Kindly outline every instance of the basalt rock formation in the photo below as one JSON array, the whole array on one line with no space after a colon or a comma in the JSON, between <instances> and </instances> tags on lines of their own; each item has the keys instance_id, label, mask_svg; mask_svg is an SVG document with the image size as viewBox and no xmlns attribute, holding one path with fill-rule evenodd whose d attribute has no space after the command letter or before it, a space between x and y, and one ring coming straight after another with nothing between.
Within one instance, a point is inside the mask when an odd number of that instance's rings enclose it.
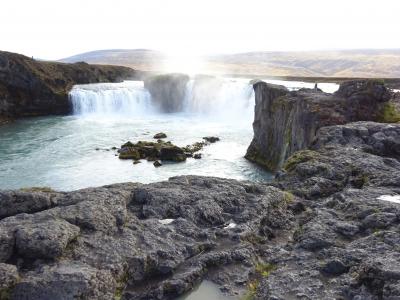
<instances>
[{"instance_id":1,"label":"basalt rock formation","mask_svg":"<svg viewBox=\"0 0 400 300\"><path fill-rule=\"evenodd\" d=\"M0 293L4 299L172 299L190 290L203 279L208 279L220 286L222 292L240 299L369 299L374 300L397 299L400 294L400 124L383 124L371 122L359 122L325 127L319 130L312 148L295 153L284 163L284 170L275 181L263 184L208 177L186 176L172 178L168 181L143 185L131 183L119 184L64 193L45 189L38 189L0 192Z\"/></svg>"},{"instance_id":2,"label":"basalt rock formation","mask_svg":"<svg viewBox=\"0 0 400 300\"><path fill-rule=\"evenodd\" d=\"M289 91L284 87L271 85L261 81L254 82L256 104L255 109L255 117L253 125L254 137L247 151L246 158L259 164L273 171L279 170L287 158L296 151L307 148L313 143L318 129L324 126L339 125L357 121L379 121L386 122L396 120L391 115L395 115L393 105L389 100L393 97L393 93L388 90L381 81L371 80L357 80L342 83L338 91L333 94L328 94L315 89L302 89L298 91Z\"/></svg>"},{"instance_id":3,"label":"basalt rock formation","mask_svg":"<svg viewBox=\"0 0 400 300\"><path fill-rule=\"evenodd\" d=\"M166 74L151 76L145 79L144 83L144 87L149 91L152 97L152 101L154 105L158 106L159 109L164 112L178 112L183 110L184 101L186 89L186 85L189 80L189 76L184 74L174 73L172 74Z\"/></svg>"},{"instance_id":4,"label":"basalt rock formation","mask_svg":"<svg viewBox=\"0 0 400 300\"><path fill-rule=\"evenodd\" d=\"M65 114L69 113L71 108L68 99L68 93L74 84L80 84L104 82L118 82L127 79L137 78L138 73L132 69L125 67L97 65L91 65L84 63L77 63L71 64L40 61L18 54L0 51L0 119L12 118L28 116L46 115L53 114Z\"/></svg>"}]
</instances>

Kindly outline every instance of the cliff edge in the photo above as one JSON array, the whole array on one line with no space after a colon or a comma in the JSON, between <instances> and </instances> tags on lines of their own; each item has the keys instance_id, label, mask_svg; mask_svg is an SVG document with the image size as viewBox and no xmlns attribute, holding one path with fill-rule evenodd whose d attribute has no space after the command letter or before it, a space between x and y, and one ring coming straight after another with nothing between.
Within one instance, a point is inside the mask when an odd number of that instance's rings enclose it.
<instances>
[{"instance_id":1,"label":"cliff edge","mask_svg":"<svg viewBox=\"0 0 400 300\"><path fill-rule=\"evenodd\" d=\"M0 51L0 119L5 120L10 118L54 114L65 114L70 112L70 105L68 99L68 93L74 84L82 84L104 82L118 82L128 79L135 79L139 74L134 70L126 67L99 65L91 65L82 62L71 64L41 61L38 61L22 55L8 52Z\"/></svg>"},{"instance_id":2,"label":"cliff edge","mask_svg":"<svg viewBox=\"0 0 400 300\"><path fill-rule=\"evenodd\" d=\"M263 166L272 171L276 171L280 169L287 158L295 152L309 147L314 142L318 129L325 126L340 125L351 122L362 121L396 122L400 113L395 108L393 94L390 90L386 88L383 82L378 80L356 80L342 83L338 91L333 94L324 93L318 89L301 89L297 91L288 91L285 87L268 84L262 81L254 82L255 98L255 117L253 125L254 136L246 154L246 158Z\"/></svg>"}]
</instances>

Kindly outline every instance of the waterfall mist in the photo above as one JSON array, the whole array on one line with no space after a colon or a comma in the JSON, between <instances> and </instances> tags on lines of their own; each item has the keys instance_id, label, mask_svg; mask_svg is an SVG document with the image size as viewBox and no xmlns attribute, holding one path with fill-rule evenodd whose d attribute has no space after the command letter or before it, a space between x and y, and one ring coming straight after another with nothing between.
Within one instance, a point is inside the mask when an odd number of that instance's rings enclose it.
<instances>
[{"instance_id":1,"label":"waterfall mist","mask_svg":"<svg viewBox=\"0 0 400 300\"><path fill-rule=\"evenodd\" d=\"M127 117L145 116L149 114L164 114L171 111L181 113L191 114L220 121L237 123L242 121L251 124L254 110L254 92L251 84L246 80L223 79L205 76L191 79L186 83L185 89L183 94L171 95L175 100L169 105L175 105L175 107L164 107L155 102L148 90L144 88L143 81L127 81L115 84L105 83L75 86L70 93L70 99L72 106L74 115L117 115ZM172 98L169 94L165 96Z\"/></svg>"}]
</instances>

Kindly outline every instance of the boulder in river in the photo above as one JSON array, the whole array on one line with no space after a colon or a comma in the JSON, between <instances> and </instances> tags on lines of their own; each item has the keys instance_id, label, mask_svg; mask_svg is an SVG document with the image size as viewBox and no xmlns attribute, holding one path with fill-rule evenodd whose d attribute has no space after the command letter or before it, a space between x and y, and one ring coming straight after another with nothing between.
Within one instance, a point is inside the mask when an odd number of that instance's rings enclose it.
<instances>
[{"instance_id":1,"label":"boulder in river","mask_svg":"<svg viewBox=\"0 0 400 300\"><path fill-rule=\"evenodd\" d=\"M158 167L162 166L161 162L157 160L155 161L154 161L153 165L155 166L153 167Z\"/></svg>"},{"instance_id":2,"label":"boulder in river","mask_svg":"<svg viewBox=\"0 0 400 300\"><path fill-rule=\"evenodd\" d=\"M152 137L155 139L160 139L167 138L167 135L165 133L161 132L156 134Z\"/></svg>"},{"instance_id":3,"label":"boulder in river","mask_svg":"<svg viewBox=\"0 0 400 300\"><path fill-rule=\"evenodd\" d=\"M180 147L175 145L170 142L165 142L161 139L156 142L140 141L136 143L133 143L129 141L121 146L122 147L118 150L120 159L132 159L136 162L142 159L146 159L149 161L154 161L159 160L164 161L181 162L186 161L186 158L195 156L196 159L201 158L200 154L195 155L195 153L203 149L203 147L220 140L218 137L204 137L205 141L195 143L184 147Z\"/></svg>"},{"instance_id":4,"label":"boulder in river","mask_svg":"<svg viewBox=\"0 0 400 300\"><path fill-rule=\"evenodd\" d=\"M157 142L151 142L141 141L134 143L128 142L121 146L119 153L119 159L132 159L137 160L142 159L146 159L150 161L161 160L172 161L177 162L181 162L186 160L186 156L183 149L175 145L170 142L164 142L161 140Z\"/></svg>"},{"instance_id":5,"label":"boulder in river","mask_svg":"<svg viewBox=\"0 0 400 300\"><path fill-rule=\"evenodd\" d=\"M212 143L214 143L221 140L220 139L219 137L211 136L206 136L208 137L203 137L203 139L207 142Z\"/></svg>"}]
</instances>

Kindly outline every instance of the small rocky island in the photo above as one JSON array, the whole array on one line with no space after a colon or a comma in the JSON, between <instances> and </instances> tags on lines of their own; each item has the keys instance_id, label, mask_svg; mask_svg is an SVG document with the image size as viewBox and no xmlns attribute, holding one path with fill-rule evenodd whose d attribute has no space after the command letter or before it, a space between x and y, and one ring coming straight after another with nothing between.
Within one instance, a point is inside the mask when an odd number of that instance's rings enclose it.
<instances>
[{"instance_id":1,"label":"small rocky island","mask_svg":"<svg viewBox=\"0 0 400 300\"><path fill-rule=\"evenodd\" d=\"M200 151L206 146L212 143L219 141L219 137L210 136L208 137L203 137L203 141L194 143L194 144L183 147L176 146L169 141L165 142L160 138L165 138L168 136L164 133L159 133L154 136L154 138L158 138L157 142L139 141L136 144L129 141L121 146L118 150L120 160L121 159L130 159L134 160L134 164L139 163L141 159L145 159L148 161L154 161L154 166L158 167L162 165L160 161L180 162L184 162L188 157L192 157L196 159L201 159L201 153L197 153Z\"/></svg>"},{"instance_id":2,"label":"small rocky island","mask_svg":"<svg viewBox=\"0 0 400 300\"><path fill-rule=\"evenodd\" d=\"M330 95L317 90L288 91L284 88L260 82L254 82L256 97L254 137L247 154L248 159L277 172L273 182L258 183L210 177L180 176L152 184L125 183L61 193L46 188L0 191L0 299L174 299L191 290L205 278L218 285L223 293L239 299L400 299L400 123L389 123L398 116L396 99L380 81L351 81L343 84L337 93ZM120 154L143 156L137 144L130 143L121 148ZM149 145L175 147L162 141Z\"/></svg>"}]
</instances>

